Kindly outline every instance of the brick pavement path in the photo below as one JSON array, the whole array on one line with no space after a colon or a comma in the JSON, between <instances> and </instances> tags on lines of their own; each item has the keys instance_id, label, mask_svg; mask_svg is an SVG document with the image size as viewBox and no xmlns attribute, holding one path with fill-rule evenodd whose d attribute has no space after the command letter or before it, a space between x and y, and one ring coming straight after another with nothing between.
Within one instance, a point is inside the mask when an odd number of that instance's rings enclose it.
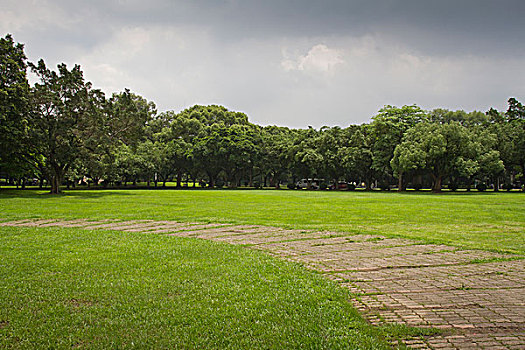
<instances>
[{"instance_id":1,"label":"brick pavement path","mask_svg":"<svg viewBox=\"0 0 525 350\"><path fill-rule=\"evenodd\" d=\"M460 249L444 245L424 244L413 240L367 235L289 230L263 226L186 223L167 221L139 220L128 221L110 220L97 221L80 219L74 220L48 220L29 219L7 222L0 222L0 226L71 227L145 233L167 234L172 236L191 237L242 245L267 252L277 257L302 264L349 288L354 295L352 302L373 325L387 322L404 324L409 326L441 328L443 332L439 335L406 340L405 344L410 348L433 349L525 349L525 260L520 256L475 250Z\"/></svg>"}]
</instances>

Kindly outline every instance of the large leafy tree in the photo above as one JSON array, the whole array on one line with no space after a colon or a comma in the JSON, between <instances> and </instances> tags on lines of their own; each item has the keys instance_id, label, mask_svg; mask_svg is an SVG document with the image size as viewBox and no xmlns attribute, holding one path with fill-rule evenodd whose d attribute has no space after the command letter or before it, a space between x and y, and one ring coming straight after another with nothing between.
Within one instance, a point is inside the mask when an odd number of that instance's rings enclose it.
<instances>
[{"instance_id":1,"label":"large leafy tree","mask_svg":"<svg viewBox=\"0 0 525 350\"><path fill-rule=\"evenodd\" d=\"M319 132L310 126L308 129L300 130L297 131L292 145L289 150L291 156L290 159L290 166L294 180L298 177L308 179L308 189L312 185L310 180L321 175L323 171L323 165L325 160L323 156L319 151L318 144Z\"/></svg>"},{"instance_id":2,"label":"large leafy tree","mask_svg":"<svg viewBox=\"0 0 525 350\"><path fill-rule=\"evenodd\" d=\"M351 126L345 129L345 137L348 138L347 145L340 148L339 151L341 162L348 179L353 181L364 182L368 190L371 189L371 184L374 174L372 167L373 160L371 146L372 143L367 124L359 126Z\"/></svg>"},{"instance_id":3,"label":"large leafy tree","mask_svg":"<svg viewBox=\"0 0 525 350\"><path fill-rule=\"evenodd\" d=\"M24 46L19 43L15 43L11 35L7 34L4 38L0 38L0 169L11 174L25 172L33 157L30 147L29 136L29 128L30 126L28 118L29 104L29 86L26 73L27 67L26 57L24 53Z\"/></svg>"},{"instance_id":4,"label":"large leafy tree","mask_svg":"<svg viewBox=\"0 0 525 350\"><path fill-rule=\"evenodd\" d=\"M34 134L34 139L39 151L45 159L45 168L51 188L51 193L59 193L61 183L66 173L80 155L84 148L97 143L94 139L98 130L97 116L100 112L93 103L94 99L90 83L85 82L80 66L76 65L70 70L63 64L59 64L56 72L46 66L42 59L35 65L30 65L40 81L35 84L32 93L32 123Z\"/></svg>"},{"instance_id":5,"label":"large leafy tree","mask_svg":"<svg viewBox=\"0 0 525 350\"><path fill-rule=\"evenodd\" d=\"M504 164L505 172L505 182L509 185L514 182L518 182L520 177L523 177L525 170L525 109L521 103L514 98L508 99L508 108L506 112L500 112L492 108L486 113L487 117L490 122L489 130L495 135L497 140L494 142L493 149L498 151Z\"/></svg>"},{"instance_id":6,"label":"large leafy tree","mask_svg":"<svg viewBox=\"0 0 525 350\"><path fill-rule=\"evenodd\" d=\"M173 127L178 139L182 140L191 145L190 157L193 167L207 174L211 187L215 184L220 174L224 174L232 187L238 183L240 176L254 166L259 137L253 125L248 122L247 116L243 113L230 111L221 106L210 105L212 106L195 106L181 112L174 121ZM190 130L190 137L180 136L180 130L186 129Z\"/></svg>"},{"instance_id":7,"label":"large leafy tree","mask_svg":"<svg viewBox=\"0 0 525 350\"><path fill-rule=\"evenodd\" d=\"M508 157L510 161L508 162L511 168L513 168L520 172L522 184L525 182L525 107L518 101L514 98L510 98L508 102L508 108L505 114L506 118L506 126L504 129L510 142L509 149L509 153Z\"/></svg>"},{"instance_id":8,"label":"large leafy tree","mask_svg":"<svg viewBox=\"0 0 525 350\"><path fill-rule=\"evenodd\" d=\"M391 166L391 161L394 156L394 151L396 147L401 141L405 132L410 128L421 122L426 120L429 116L420 107L413 105L411 106L404 106L400 108L393 106L386 106L379 110L378 114L373 117L373 121L370 125L370 133L373 140L372 145L373 161L371 166L382 179L382 181L389 181L394 175ZM403 185L402 173L398 175L399 181L399 188L402 189Z\"/></svg>"},{"instance_id":9,"label":"large leafy tree","mask_svg":"<svg viewBox=\"0 0 525 350\"><path fill-rule=\"evenodd\" d=\"M440 192L444 178L454 173L458 173L463 176L470 177L482 170L498 173L504 169L497 151L490 150L490 143L494 136L488 133L477 134L455 121L443 124L431 123L420 123L407 131L401 143L396 147L391 165L396 175L418 170L428 172L434 180L433 191Z\"/></svg>"},{"instance_id":10,"label":"large leafy tree","mask_svg":"<svg viewBox=\"0 0 525 350\"><path fill-rule=\"evenodd\" d=\"M289 150L291 146L293 137L293 131L285 127L267 126L261 129L261 135L259 167L263 176L268 176L270 179L270 186L279 187L280 177L288 171L289 157ZM250 176L251 181L252 176Z\"/></svg>"},{"instance_id":11,"label":"large leafy tree","mask_svg":"<svg viewBox=\"0 0 525 350\"><path fill-rule=\"evenodd\" d=\"M236 186L242 173L252 165L253 156L256 151L255 146L255 141L256 136L253 128L247 125L232 125L230 126L219 123L207 127L203 130L204 134L199 139L195 148L194 154L204 166L206 172L212 185L214 184L218 174L223 171L230 186Z\"/></svg>"},{"instance_id":12,"label":"large leafy tree","mask_svg":"<svg viewBox=\"0 0 525 350\"><path fill-rule=\"evenodd\" d=\"M321 176L327 180L331 180L337 183L337 181L345 176L344 168L341 156L339 150L347 145L348 140L345 136L345 130L337 126L335 127L322 127L315 142L317 147L318 152L322 155L323 159L321 172Z\"/></svg>"},{"instance_id":13,"label":"large leafy tree","mask_svg":"<svg viewBox=\"0 0 525 350\"><path fill-rule=\"evenodd\" d=\"M146 125L151 122L156 114L156 108L155 104L136 94L132 93L128 88L122 92L113 94L109 100L107 106L107 127L110 138L113 142L122 142L127 145L133 147L137 147L138 143L144 140L146 129Z\"/></svg>"}]
</instances>

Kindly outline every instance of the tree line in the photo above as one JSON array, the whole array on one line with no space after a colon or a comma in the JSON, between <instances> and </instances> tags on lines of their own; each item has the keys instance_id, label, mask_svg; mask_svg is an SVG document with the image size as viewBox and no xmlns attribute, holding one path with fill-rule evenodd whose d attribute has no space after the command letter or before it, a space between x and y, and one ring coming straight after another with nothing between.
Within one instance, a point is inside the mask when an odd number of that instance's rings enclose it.
<instances>
[{"instance_id":1,"label":"tree line","mask_svg":"<svg viewBox=\"0 0 525 350\"><path fill-rule=\"evenodd\" d=\"M158 113L154 103L126 89L108 96L85 80L80 66L69 67L60 63L56 70L49 68L42 59L36 63L27 62L23 45L14 41L11 35L6 35L0 42L0 177L23 186L34 178L41 185L46 184L57 194L63 186L74 186L83 181L96 186L124 186L144 181L149 186L165 186L167 181L175 181L179 187L186 181L203 187L278 186L287 183L291 189L299 179L317 180L325 184L346 181L351 189L360 184L367 189L378 187L383 189L430 188L437 192L445 187L454 191L459 187L484 189L488 187L499 189L523 188L525 169L525 108L516 98L509 98L507 111L468 112L439 109L426 111L417 106L385 106L367 123L359 125L298 129L252 124L244 113L231 111L222 106L194 106L179 113L172 111ZM34 74L36 81L32 86L28 81L28 70Z\"/></svg>"}]
</instances>

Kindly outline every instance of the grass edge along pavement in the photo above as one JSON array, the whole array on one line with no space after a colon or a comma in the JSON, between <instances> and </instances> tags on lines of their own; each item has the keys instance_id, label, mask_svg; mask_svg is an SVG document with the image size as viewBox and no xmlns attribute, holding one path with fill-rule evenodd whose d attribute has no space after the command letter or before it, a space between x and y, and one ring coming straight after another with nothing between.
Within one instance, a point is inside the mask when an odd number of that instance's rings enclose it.
<instances>
[{"instance_id":1,"label":"grass edge along pavement","mask_svg":"<svg viewBox=\"0 0 525 350\"><path fill-rule=\"evenodd\" d=\"M59 348L84 347L88 348L142 346L146 347L271 348L388 348L385 338L391 341L407 336L416 336L430 332L402 326L373 327L366 323L348 301L350 293L315 272L307 271L298 264L280 261L263 253L226 244L194 239L101 230L82 230L78 228L0 227L1 275L5 276L0 281L0 348L54 347Z\"/></svg>"}]
</instances>

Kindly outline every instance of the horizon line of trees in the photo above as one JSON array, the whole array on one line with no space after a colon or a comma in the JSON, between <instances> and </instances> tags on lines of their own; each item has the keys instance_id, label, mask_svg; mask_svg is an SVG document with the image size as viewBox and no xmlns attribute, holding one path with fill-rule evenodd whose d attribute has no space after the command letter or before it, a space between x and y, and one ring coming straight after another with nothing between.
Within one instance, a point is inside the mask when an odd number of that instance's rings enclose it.
<instances>
[{"instance_id":1,"label":"horizon line of trees","mask_svg":"<svg viewBox=\"0 0 525 350\"><path fill-rule=\"evenodd\" d=\"M183 181L206 183L210 187L226 185L230 187L266 185L278 187L284 183L295 184L296 180L318 178L336 184L341 181L386 189L397 186L398 190L428 188L438 193L445 186L452 190L462 187L523 188L525 169L525 107L515 98L508 99L508 109L504 112L491 109L485 113L438 109L426 111L415 105L402 107L386 106L378 111L370 123L358 125L299 129L251 124L244 113L230 111L222 106L193 106L179 113L171 111L158 113L154 103L126 89L108 97L85 80L80 66L76 65L71 69L60 63L55 71L47 66L43 60L33 63L27 61L22 44L15 42L10 34L0 40L0 176L23 186L34 177L49 185L52 193L59 193L62 186L74 185L85 179L99 186L117 186L140 182L155 186L165 186L167 181L176 181L179 187ZM27 78L28 69L37 77L37 82L31 86Z\"/></svg>"}]
</instances>

